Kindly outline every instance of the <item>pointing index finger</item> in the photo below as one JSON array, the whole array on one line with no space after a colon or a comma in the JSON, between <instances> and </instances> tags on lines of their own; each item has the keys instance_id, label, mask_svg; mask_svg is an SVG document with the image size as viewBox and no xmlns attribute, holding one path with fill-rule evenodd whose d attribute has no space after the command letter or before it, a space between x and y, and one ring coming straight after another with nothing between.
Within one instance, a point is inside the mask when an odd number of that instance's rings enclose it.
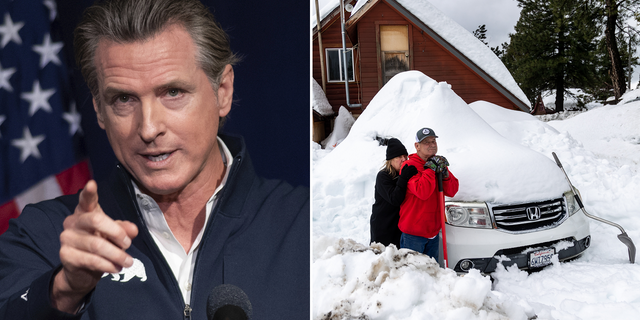
<instances>
[{"instance_id":1,"label":"pointing index finger","mask_svg":"<svg viewBox=\"0 0 640 320\"><path fill-rule=\"evenodd\" d=\"M89 180L86 185L84 189L80 192L79 198L79 202L78 207L84 212L90 212L96 209L98 202L97 185L94 180Z\"/></svg>"}]
</instances>

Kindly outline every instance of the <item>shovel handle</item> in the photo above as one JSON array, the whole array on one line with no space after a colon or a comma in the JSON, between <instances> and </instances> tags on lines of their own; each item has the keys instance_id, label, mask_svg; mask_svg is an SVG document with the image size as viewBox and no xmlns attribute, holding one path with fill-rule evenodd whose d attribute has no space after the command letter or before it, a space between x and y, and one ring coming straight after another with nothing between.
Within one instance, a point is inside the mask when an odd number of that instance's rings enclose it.
<instances>
[{"instance_id":1,"label":"shovel handle","mask_svg":"<svg viewBox=\"0 0 640 320\"><path fill-rule=\"evenodd\" d=\"M438 192L443 192L443 174L441 171L437 171L436 173L437 183Z\"/></svg>"},{"instance_id":2,"label":"shovel handle","mask_svg":"<svg viewBox=\"0 0 640 320\"><path fill-rule=\"evenodd\" d=\"M445 268L448 268L448 260L446 230L446 226L445 222L446 218L445 209L445 202L443 188L443 172L436 172L436 176L438 188L438 200L439 214L442 214L441 221L442 242L443 252L443 263Z\"/></svg>"},{"instance_id":3,"label":"shovel handle","mask_svg":"<svg viewBox=\"0 0 640 320\"><path fill-rule=\"evenodd\" d=\"M552 152L552 154L554 158L557 165L561 168L563 168L561 163L559 159L555 153L556 152Z\"/></svg>"},{"instance_id":4,"label":"shovel handle","mask_svg":"<svg viewBox=\"0 0 640 320\"><path fill-rule=\"evenodd\" d=\"M578 204L580 209L582 209L584 212L584 207L579 195L576 193L574 193L574 198Z\"/></svg>"}]
</instances>

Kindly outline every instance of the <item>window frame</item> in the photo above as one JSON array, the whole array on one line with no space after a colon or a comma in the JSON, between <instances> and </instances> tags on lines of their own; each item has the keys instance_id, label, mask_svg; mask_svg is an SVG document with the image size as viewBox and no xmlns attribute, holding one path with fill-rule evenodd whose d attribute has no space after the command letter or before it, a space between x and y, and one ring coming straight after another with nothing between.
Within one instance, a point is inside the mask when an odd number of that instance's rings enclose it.
<instances>
[{"instance_id":1,"label":"window frame","mask_svg":"<svg viewBox=\"0 0 640 320\"><path fill-rule=\"evenodd\" d=\"M341 48L337 48L325 48L326 70L325 70L327 78L327 83L344 83L344 69L343 71L344 64L342 60L343 58L342 51L344 50ZM338 60L340 71L339 69L340 80L332 80L330 77L330 58L329 51L338 51L338 56L339 62ZM354 58L354 48L353 47L349 48L346 48L347 54L351 53L351 66L352 78L349 79L349 82L356 82L356 76Z\"/></svg>"}]
</instances>

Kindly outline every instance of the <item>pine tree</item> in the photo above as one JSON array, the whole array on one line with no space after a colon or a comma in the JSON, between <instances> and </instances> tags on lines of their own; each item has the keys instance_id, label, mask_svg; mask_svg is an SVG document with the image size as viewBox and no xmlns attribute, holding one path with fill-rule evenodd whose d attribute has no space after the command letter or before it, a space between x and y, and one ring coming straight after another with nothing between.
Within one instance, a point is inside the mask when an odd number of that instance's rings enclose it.
<instances>
[{"instance_id":1,"label":"pine tree","mask_svg":"<svg viewBox=\"0 0 640 320\"><path fill-rule=\"evenodd\" d=\"M624 45L630 42L636 45L638 31L626 26L632 15L637 21L640 20L637 12L640 5L640 0L599 0L600 10L600 18L604 26L604 32L603 45L601 48L608 58L609 66L606 68L608 81L607 82L614 95L615 101L619 100L626 90L626 81L632 81L626 77L627 73L633 65L637 65L637 59L630 57L629 46Z\"/></svg>"},{"instance_id":2,"label":"pine tree","mask_svg":"<svg viewBox=\"0 0 640 320\"><path fill-rule=\"evenodd\" d=\"M487 31L486 26L485 24L481 24L477 29L472 32L473 35L486 45L495 53L498 58L502 59L505 53L508 46L506 42L501 44L501 48L500 46L492 47L490 47L488 42L486 41L487 37L486 35Z\"/></svg>"},{"instance_id":3,"label":"pine tree","mask_svg":"<svg viewBox=\"0 0 640 320\"><path fill-rule=\"evenodd\" d=\"M477 29L473 31L473 35L477 38L483 43L488 46L488 42L485 40L487 39L486 34L487 33L486 26L485 24L481 24Z\"/></svg>"},{"instance_id":4,"label":"pine tree","mask_svg":"<svg viewBox=\"0 0 640 320\"><path fill-rule=\"evenodd\" d=\"M598 30L595 7L593 1L585 0L518 0L518 5L522 8L520 17L515 27L515 33L510 35L510 43L507 48L503 61L527 96L533 102L542 91L555 90L556 94L556 111L562 111L565 89L569 87L580 88L592 86L595 73L596 53Z\"/></svg>"}]
</instances>

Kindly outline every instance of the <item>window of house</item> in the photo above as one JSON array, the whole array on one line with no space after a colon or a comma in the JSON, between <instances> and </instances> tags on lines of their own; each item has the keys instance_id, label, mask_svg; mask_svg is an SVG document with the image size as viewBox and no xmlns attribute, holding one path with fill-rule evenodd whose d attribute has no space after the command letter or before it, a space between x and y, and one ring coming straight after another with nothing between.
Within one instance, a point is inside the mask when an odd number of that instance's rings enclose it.
<instances>
[{"instance_id":1,"label":"window of house","mask_svg":"<svg viewBox=\"0 0 640 320\"><path fill-rule=\"evenodd\" d=\"M326 48L327 66L327 76L329 82L344 82L344 73L343 54L343 50L340 48ZM354 81L353 51L352 49L348 48L346 53L347 63L347 72L349 81Z\"/></svg>"},{"instance_id":2,"label":"window of house","mask_svg":"<svg viewBox=\"0 0 640 320\"><path fill-rule=\"evenodd\" d=\"M383 84L385 84L394 76L398 73L409 70L409 46L408 25L380 25L380 38L381 62L383 78Z\"/></svg>"}]
</instances>

